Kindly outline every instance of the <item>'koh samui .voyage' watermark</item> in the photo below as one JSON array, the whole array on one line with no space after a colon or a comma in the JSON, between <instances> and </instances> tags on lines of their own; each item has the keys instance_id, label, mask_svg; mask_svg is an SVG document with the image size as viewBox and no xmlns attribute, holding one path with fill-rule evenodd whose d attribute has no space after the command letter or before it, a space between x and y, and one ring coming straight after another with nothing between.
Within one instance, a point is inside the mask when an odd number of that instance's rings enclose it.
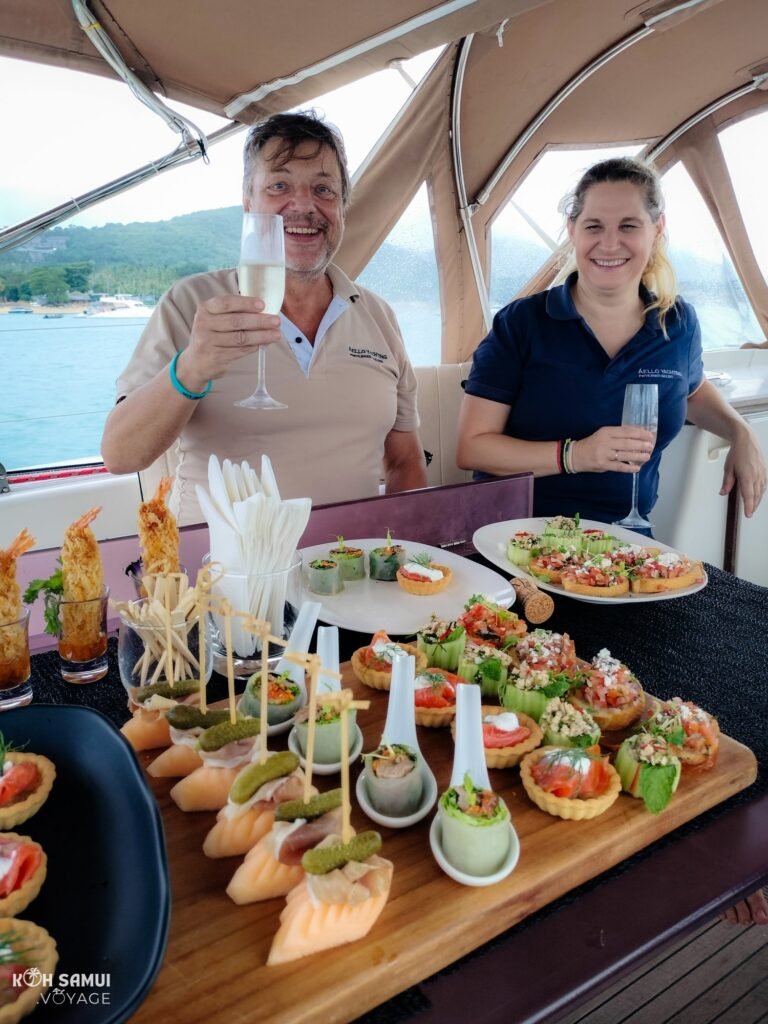
<instances>
[{"instance_id":1,"label":"'koh samui .voyage' watermark","mask_svg":"<svg viewBox=\"0 0 768 1024\"><path fill-rule=\"evenodd\" d=\"M44 973L34 966L13 977L12 984L14 988L37 988L45 986L47 990L40 996L40 1003L59 1006L68 1005L110 1005L110 973L60 973L56 975Z\"/></svg>"}]
</instances>

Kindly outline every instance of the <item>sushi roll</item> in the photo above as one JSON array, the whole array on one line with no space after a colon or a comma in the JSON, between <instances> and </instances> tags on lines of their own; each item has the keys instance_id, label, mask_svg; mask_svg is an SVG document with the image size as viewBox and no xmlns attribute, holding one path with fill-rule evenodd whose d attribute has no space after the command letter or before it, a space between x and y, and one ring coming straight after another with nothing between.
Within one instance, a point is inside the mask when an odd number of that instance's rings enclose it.
<instances>
[{"instance_id":1,"label":"sushi roll","mask_svg":"<svg viewBox=\"0 0 768 1024\"><path fill-rule=\"evenodd\" d=\"M465 774L462 786L448 788L439 799L438 810L442 834L442 847L446 858L456 869L470 875L483 876L492 874L500 869L508 855L510 846L510 814L503 800L490 790L475 787L469 775Z\"/></svg>"},{"instance_id":2,"label":"sushi roll","mask_svg":"<svg viewBox=\"0 0 768 1024\"><path fill-rule=\"evenodd\" d=\"M372 806L378 813L392 817L403 817L411 814L417 810L420 804L423 790L423 779L419 755L406 745L382 743L376 750L362 756L366 767L365 786Z\"/></svg>"},{"instance_id":3,"label":"sushi roll","mask_svg":"<svg viewBox=\"0 0 768 1024\"><path fill-rule=\"evenodd\" d=\"M318 697L313 758L315 764L338 764L341 760L341 712L331 704L322 704L322 693ZM295 728L299 746L303 756L307 755L309 707L305 706L297 713ZM348 717L348 726L349 746L351 750L356 740L356 709L349 709L346 713Z\"/></svg>"},{"instance_id":4,"label":"sushi roll","mask_svg":"<svg viewBox=\"0 0 768 1024\"><path fill-rule=\"evenodd\" d=\"M694 704L675 697L659 706L645 726L647 731L664 737L667 741L670 752L680 759L683 770L708 770L714 767L718 757L720 729L717 720L706 711Z\"/></svg>"},{"instance_id":5,"label":"sushi roll","mask_svg":"<svg viewBox=\"0 0 768 1024\"><path fill-rule=\"evenodd\" d=\"M302 695L300 687L291 680L290 672L280 674L268 672L267 714L268 724L273 725L285 722L292 718L302 704ZM252 675L247 682L245 690L238 704L238 712L245 716L259 717L261 713L261 672Z\"/></svg>"},{"instance_id":6,"label":"sushi roll","mask_svg":"<svg viewBox=\"0 0 768 1024\"><path fill-rule=\"evenodd\" d=\"M601 731L591 714L587 711L576 707L560 697L554 697L548 701L539 722L542 730L544 744L563 747L594 748L599 744Z\"/></svg>"},{"instance_id":7,"label":"sushi roll","mask_svg":"<svg viewBox=\"0 0 768 1024\"><path fill-rule=\"evenodd\" d=\"M533 751L522 760L520 772L522 783L529 797L541 810L567 820L587 820L602 814L615 802L621 792L621 779L608 760L597 753L575 748L545 746Z\"/></svg>"},{"instance_id":8,"label":"sushi roll","mask_svg":"<svg viewBox=\"0 0 768 1024\"><path fill-rule=\"evenodd\" d=\"M499 698L500 688L506 684L509 668L512 662L511 657L503 651L468 639L456 674L468 682L480 684L482 697Z\"/></svg>"},{"instance_id":9,"label":"sushi roll","mask_svg":"<svg viewBox=\"0 0 768 1024\"><path fill-rule=\"evenodd\" d=\"M665 738L642 732L623 740L616 757L616 769L620 776L623 789L635 797L642 799L647 810L656 815L666 808L678 786L681 773L681 763L679 758L672 754Z\"/></svg>"},{"instance_id":10,"label":"sushi roll","mask_svg":"<svg viewBox=\"0 0 768 1024\"><path fill-rule=\"evenodd\" d=\"M433 615L428 623L417 632L417 649L427 656L427 664L431 667L441 668L455 673L463 655L466 641L466 629L457 621L446 622Z\"/></svg>"},{"instance_id":11,"label":"sushi roll","mask_svg":"<svg viewBox=\"0 0 768 1024\"><path fill-rule=\"evenodd\" d=\"M523 712L538 722L551 698L562 695L583 681L576 665L575 645L567 633L561 634L538 628L520 640L516 648L516 654L520 660L519 666L510 668L507 684L500 688L501 703L507 708L517 712Z\"/></svg>"},{"instance_id":12,"label":"sushi roll","mask_svg":"<svg viewBox=\"0 0 768 1024\"><path fill-rule=\"evenodd\" d=\"M508 542L507 547L507 558L513 564L522 568L526 568L532 556L532 551L540 545L541 537L537 534L525 531L521 531L513 535Z\"/></svg>"},{"instance_id":13,"label":"sushi roll","mask_svg":"<svg viewBox=\"0 0 768 1024\"><path fill-rule=\"evenodd\" d=\"M343 581L338 563L330 559L315 559L309 563L308 568L307 583L310 590L315 593L328 596L338 594L344 587Z\"/></svg>"},{"instance_id":14,"label":"sushi roll","mask_svg":"<svg viewBox=\"0 0 768 1024\"><path fill-rule=\"evenodd\" d=\"M47 873L47 858L41 846L28 837L9 832L0 835L0 916L10 917L20 913L34 900L39 893Z\"/></svg>"},{"instance_id":15,"label":"sushi roll","mask_svg":"<svg viewBox=\"0 0 768 1024\"><path fill-rule=\"evenodd\" d=\"M433 562L428 554L422 554L414 557L397 570L396 578L398 583L406 592L419 596L428 596L440 592L449 586L452 576L452 571L449 567Z\"/></svg>"},{"instance_id":16,"label":"sushi roll","mask_svg":"<svg viewBox=\"0 0 768 1024\"><path fill-rule=\"evenodd\" d=\"M301 858L307 876L288 896L267 961L268 966L286 962L363 938L370 930L383 909L389 894L393 871L392 862L378 856L382 840L378 833L369 831L353 836L350 842L344 844L336 837L328 837Z\"/></svg>"},{"instance_id":17,"label":"sushi roll","mask_svg":"<svg viewBox=\"0 0 768 1024\"><path fill-rule=\"evenodd\" d=\"M339 536L337 540L338 546L329 550L329 558L338 564L342 580L353 581L365 578L365 562L363 549L346 545L343 536Z\"/></svg>"},{"instance_id":18,"label":"sushi roll","mask_svg":"<svg viewBox=\"0 0 768 1024\"><path fill-rule=\"evenodd\" d=\"M386 545L369 550L369 575L372 580L394 582L397 578L397 570L406 563L407 556L405 548L401 545L392 543L390 531L387 530Z\"/></svg>"}]
</instances>

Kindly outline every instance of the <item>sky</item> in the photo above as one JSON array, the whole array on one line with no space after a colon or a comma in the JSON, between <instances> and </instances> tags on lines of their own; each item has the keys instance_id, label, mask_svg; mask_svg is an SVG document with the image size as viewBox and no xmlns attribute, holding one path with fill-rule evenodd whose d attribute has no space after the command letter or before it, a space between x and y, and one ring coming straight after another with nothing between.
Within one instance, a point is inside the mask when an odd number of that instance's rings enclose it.
<instances>
[{"instance_id":1,"label":"sky","mask_svg":"<svg viewBox=\"0 0 768 1024\"><path fill-rule=\"evenodd\" d=\"M122 82L0 57L0 95L3 101L4 158L0 178L0 226L17 223L174 150L179 138L159 118L137 101ZM234 205L240 201L242 133L210 149L210 165L197 161L188 167L175 169L88 210L67 222L91 227L108 222L155 221L199 210ZM310 105L338 125L344 135L353 172L411 92L398 72L389 68L315 100ZM721 138L758 261L768 276L768 204L765 199L762 174L754 174L754 167L768 167L768 116L767 112L724 130ZM556 203L589 164L609 152L603 151L547 151L519 188L516 199L551 238L559 239L563 220ZM702 202L688 185L684 171L678 167L665 177L671 241L719 260L723 245ZM415 248L431 248L431 230L427 205L421 196L399 229ZM498 217L493 231L514 238L529 232L510 208ZM176 108L209 133L227 122L211 114L176 104ZM419 80L438 54L436 50L405 63L410 76ZM29 111L45 111L44 120L30 118Z\"/></svg>"}]
</instances>

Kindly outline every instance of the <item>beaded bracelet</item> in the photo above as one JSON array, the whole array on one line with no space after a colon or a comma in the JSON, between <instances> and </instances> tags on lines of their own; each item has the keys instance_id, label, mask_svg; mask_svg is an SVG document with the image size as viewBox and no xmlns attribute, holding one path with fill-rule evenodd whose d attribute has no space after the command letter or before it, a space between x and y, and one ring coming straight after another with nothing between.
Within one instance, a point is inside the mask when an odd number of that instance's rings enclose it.
<instances>
[{"instance_id":1,"label":"beaded bracelet","mask_svg":"<svg viewBox=\"0 0 768 1024\"><path fill-rule=\"evenodd\" d=\"M573 443L573 439L569 438L563 442L562 462L564 470L566 474L572 474L573 472L570 463L570 450Z\"/></svg>"},{"instance_id":2,"label":"beaded bracelet","mask_svg":"<svg viewBox=\"0 0 768 1024\"><path fill-rule=\"evenodd\" d=\"M170 364L169 370L171 382L176 391L185 397L192 400L198 400L206 396L212 390L212 381L209 380L206 387L202 392L196 393L189 390L180 382L176 373L176 365L182 352L178 352Z\"/></svg>"},{"instance_id":3,"label":"beaded bracelet","mask_svg":"<svg viewBox=\"0 0 768 1024\"><path fill-rule=\"evenodd\" d=\"M556 461L558 472L562 474L564 471L563 461L562 457L563 451L563 440L558 440L556 443L557 446L556 451Z\"/></svg>"}]
</instances>

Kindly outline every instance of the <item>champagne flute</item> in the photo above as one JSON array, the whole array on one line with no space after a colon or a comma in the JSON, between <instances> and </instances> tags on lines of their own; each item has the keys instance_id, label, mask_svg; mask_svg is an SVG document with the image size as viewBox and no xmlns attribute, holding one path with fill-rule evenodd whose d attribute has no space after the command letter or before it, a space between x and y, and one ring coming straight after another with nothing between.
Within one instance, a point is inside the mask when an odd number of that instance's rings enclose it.
<instances>
[{"instance_id":1,"label":"champagne flute","mask_svg":"<svg viewBox=\"0 0 768 1024\"><path fill-rule=\"evenodd\" d=\"M623 409L622 425L627 425L641 427L653 433L655 439L658 427L658 384L634 384L626 385ZM642 467L637 465L632 477L632 508L625 518L612 523L632 529L652 527L652 523L640 514L637 507L639 475Z\"/></svg>"},{"instance_id":2,"label":"champagne flute","mask_svg":"<svg viewBox=\"0 0 768 1024\"><path fill-rule=\"evenodd\" d=\"M283 218L278 215L245 212L243 219L240 260L238 273L239 285L241 295L259 298L264 301L264 313L279 314L283 300L285 287L285 268ZM257 383L254 392L248 397L234 404L248 409L267 410L286 409L286 405L277 401L268 393L265 383L265 345L258 346Z\"/></svg>"}]
</instances>

